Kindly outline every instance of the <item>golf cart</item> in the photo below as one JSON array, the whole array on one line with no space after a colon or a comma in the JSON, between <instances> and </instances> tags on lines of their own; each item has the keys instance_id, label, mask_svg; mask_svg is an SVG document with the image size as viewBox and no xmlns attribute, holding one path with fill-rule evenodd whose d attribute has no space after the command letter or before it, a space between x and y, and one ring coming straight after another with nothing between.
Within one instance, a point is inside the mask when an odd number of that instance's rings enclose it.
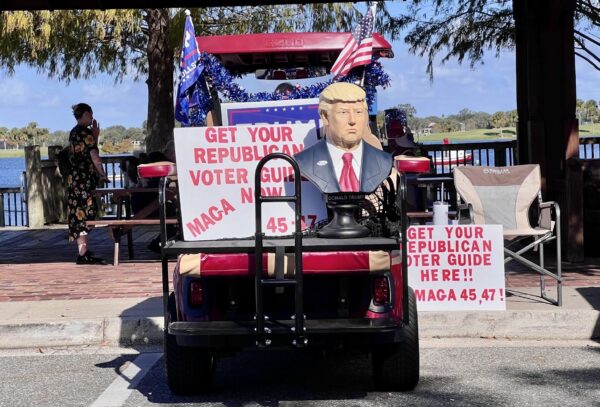
<instances>
[{"instance_id":1,"label":"golf cart","mask_svg":"<svg viewBox=\"0 0 600 407\"><path fill-rule=\"evenodd\" d=\"M166 238L166 188L174 181L168 166L141 176L161 177L159 198L161 207L162 266L165 338L165 363L169 387L175 393L192 393L209 389L219 359L244 350L294 348L334 349L359 349L371 355L374 386L403 391L413 389L419 381L418 318L414 293L407 285L406 264L406 218L404 209L405 185L403 172L396 173L396 180L386 180L386 191L363 197L361 202L375 207L375 214L362 219L370 231L369 236L349 238L318 237L319 228L329 221L326 210L315 216L306 200L310 192L292 155L294 146L302 146L319 127L318 120L310 119L315 100L298 108L296 97L315 97L327 83L294 88L282 96L265 92L250 96L231 80L236 75L255 73L258 78L299 80L327 73L345 43L348 33L290 33L286 34L255 34L220 37L198 37L198 44L204 55L207 95L204 101L207 127L179 129L175 136L178 165L179 224L183 237ZM246 205L232 204L230 198L215 198L228 187L227 182L213 190L217 181L205 182L204 175L209 164L217 161L223 165L234 165L236 148L254 155L248 160L249 172L237 172L231 183L239 182L242 173L250 180L252 194L242 195ZM271 137L304 131L298 145L283 138L278 148L263 150L254 143L244 141L244 134L255 134L258 125L270 131ZM291 132L276 118L279 124L265 125L266 115L259 111L260 104L286 102L286 112L308 111L310 116L290 118ZM277 194L264 185L273 179L263 176L273 162L282 163L287 170L280 180L286 187ZM373 59L392 55L390 44L378 35L374 35ZM375 62L364 74L368 97L373 97L374 78L381 78L380 68ZM232 222L222 234L214 234L219 225L238 215L241 207L249 208L251 214ZM228 148L211 156L201 144L207 140ZM219 109L220 98L233 99L238 94L237 110ZM169 258L178 258L173 274L173 292L169 286ZM270 208L282 204L291 216L279 216ZM249 111L260 116L253 125L245 116ZM202 210L202 199L220 202ZM240 231L249 227L255 232L247 235ZM352 211L363 217L364 208ZM272 106L266 110L281 112Z\"/></svg>"}]
</instances>

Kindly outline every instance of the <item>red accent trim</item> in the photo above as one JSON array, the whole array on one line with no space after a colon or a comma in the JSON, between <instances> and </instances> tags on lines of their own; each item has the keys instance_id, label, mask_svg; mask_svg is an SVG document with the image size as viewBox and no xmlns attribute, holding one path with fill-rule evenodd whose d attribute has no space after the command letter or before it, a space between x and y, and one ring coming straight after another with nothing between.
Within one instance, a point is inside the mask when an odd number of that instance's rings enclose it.
<instances>
[{"instance_id":1,"label":"red accent trim","mask_svg":"<svg viewBox=\"0 0 600 407\"><path fill-rule=\"evenodd\" d=\"M421 159L405 157L395 157L395 163L396 169L401 172L422 173L430 173L430 160L426 159Z\"/></svg>"},{"instance_id":2,"label":"red accent trim","mask_svg":"<svg viewBox=\"0 0 600 407\"><path fill-rule=\"evenodd\" d=\"M402 299L404 294L403 290L402 269L402 264L398 263L391 266L392 283L394 284L394 295L392 299L392 316L398 319L402 319Z\"/></svg>"},{"instance_id":3,"label":"red accent trim","mask_svg":"<svg viewBox=\"0 0 600 407\"><path fill-rule=\"evenodd\" d=\"M348 39L350 33L330 32L298 32L294 33L270 33L248 34L213 36L197 36L197 42L200 50L214 55L231 54L253 54L262 53L295 52L333 51L342 50ZM379 34L373 32L373 50L391 50L391 44Z\"/></svg>"},{"instance_id":4,"label":"red accent trim","mask_svg":"<svg viewBox=\"0 0 600 407\"><path fill-rule=\"evenodd\" d=\"M376 319L389 318L389 312L377 313L374 312L369 310L366 314L365 317L371 319Z\"/></svg>"},{"instance_id":5,"label":"red accent trim","mask_svg":"<svg viewBox=\"0 0 600 407\"><path fill-rule=\"evenodd\" d=\"M355 273L370 272L369 251L362 251L360 252L328 252L304 253L303 258L303 270L305 274L328 274L342 272ZM254 255L248 254L208 254L202 253L200 256L201 276L249 276L254 275L255 265ZM267 271L267 255L263 254L263 272Z\"/></svg>"},{"instance_id":6,"label":"red accent trim","mask_svg":"<svg viewBox=\"0 0 600 407\"><path fill-rule=\"evenodd\" d=\"M176 173L176 166L174 163L166 162L160 162L158 163L142 164L138 166L138 175L142 178L158 178L167 176L172 175Z\"/></svg>"}]
</instances>

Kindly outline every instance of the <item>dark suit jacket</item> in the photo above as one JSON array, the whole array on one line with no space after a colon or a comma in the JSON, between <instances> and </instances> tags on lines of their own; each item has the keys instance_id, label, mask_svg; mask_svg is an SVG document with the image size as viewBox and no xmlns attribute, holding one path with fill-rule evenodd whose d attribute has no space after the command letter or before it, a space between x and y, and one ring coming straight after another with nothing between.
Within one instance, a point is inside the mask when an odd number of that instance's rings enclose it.
<instances>
[{"instance_id":1,"label":"dark suit jacket","mask_svg":"<svg viewBox=\"0 0 600 407\"><path fill-rule=\"evenodd\" d=\"M294 156L299 166L302 175L314 184L324 193L337 193L341 192L329 152L326 143L324 139ZM391 154L385 152L377 149L364 142L363 143L363 150L360 179L360 192L369 193L374 192L390 173L392 167L393 161Z\"/></svg>"}]
</instances>

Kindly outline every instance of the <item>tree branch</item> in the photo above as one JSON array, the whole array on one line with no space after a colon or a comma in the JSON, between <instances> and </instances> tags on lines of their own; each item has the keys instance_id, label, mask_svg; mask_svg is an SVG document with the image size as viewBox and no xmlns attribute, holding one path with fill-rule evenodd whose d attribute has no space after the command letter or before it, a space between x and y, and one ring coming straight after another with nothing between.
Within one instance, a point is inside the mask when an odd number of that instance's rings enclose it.
<instances>
[{"instance_id":1,"label":"tree branch","mask_svg":"<svg viewBox=\"0 0 600 407\"><path fill-rule=\"evenodd\" d=\"M575 52L575 54L586 61L596 69L600 71L600 65L597 65L588 58L585 56L577 52Z\"/></svg>"},{"instance_id":2,"label":"tree branch","mask_svg":"<svg viewBox=\"0 0 600 407\"><path fill-rule=\"evenodd\" d=\"M600 63L600 58L591 51L584 45L579 46L581 47L577 47L575 48L586 52L589 56L595 60Z\"/></svg>"},{"instance_id":3,"label":"tree branch","mask_svg":"<svg viewBox=\"0 0 600 407\"><path fill-rule=\"evenodd\" d=\"M575 34L576 34L593 43L598 46L600 46L600 41L594 39L588 35L587 35L583 33L578 30L574 30Z\"/></svg>"}]
</instances>

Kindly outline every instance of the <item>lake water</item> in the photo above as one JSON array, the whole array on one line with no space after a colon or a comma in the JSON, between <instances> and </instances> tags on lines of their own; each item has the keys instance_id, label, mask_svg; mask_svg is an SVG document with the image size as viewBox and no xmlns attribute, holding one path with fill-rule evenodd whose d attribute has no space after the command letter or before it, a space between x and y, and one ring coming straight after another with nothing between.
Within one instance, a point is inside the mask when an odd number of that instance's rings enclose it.
<instances>
[{"instance_id":1,"label":"lake water","mask_svg":"<svg viewBox=\"0 0 600 407\"><path fill-rule=\"evenodd\" d=\"M24 157L17 157L15 158L0 158L0 187L19 187L21 184L21 175L25 170L25 161Z\"/></svg>"}]
</instances>

